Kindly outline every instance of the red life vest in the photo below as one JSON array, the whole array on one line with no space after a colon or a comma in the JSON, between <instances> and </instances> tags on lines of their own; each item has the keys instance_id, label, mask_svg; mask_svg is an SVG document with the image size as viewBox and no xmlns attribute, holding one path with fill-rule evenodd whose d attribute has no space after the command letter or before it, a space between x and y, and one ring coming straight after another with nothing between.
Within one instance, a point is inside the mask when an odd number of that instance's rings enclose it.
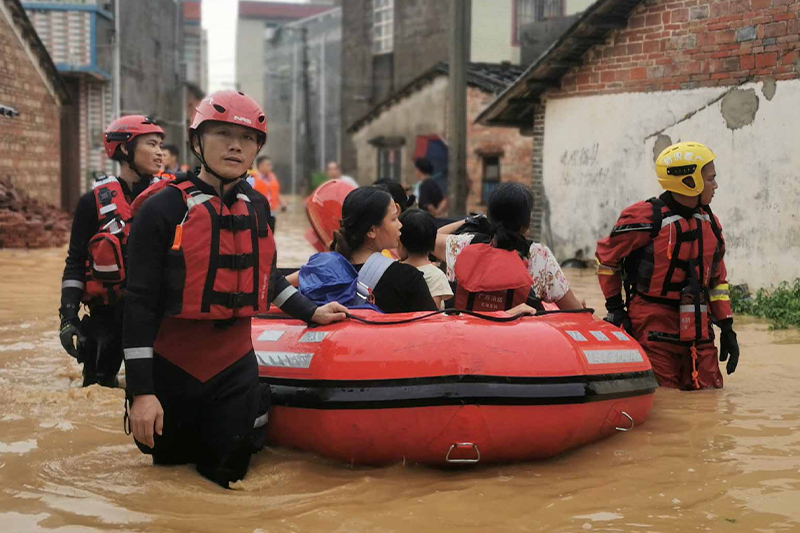
<instances>
[{"instance_id":1,"label":"red life vest","mask_svg":"<svg viewBox=\"0 0 800 533\"><path fill-rule=\"evenodd\" d=\"M167 276L170 281L171 289L166 299L165 313L176 318L210 320L221 320L237 317L247 317L266 312L269 307L269 285L272 262L275 254L275 243L268 223L269 213L264 198L254 193L250 187L241 187L231 207L226 206L218 196L203 193L189 180L169 181L168 186L179 189L187 206L187 212L182 223L176 227L173 246L168 255Z\"/></svg>"},{"instance_id":2,"label":"red life vest","mask_svg":"<svg viewBox=\"0 0 800 533\"><path fill-rule=\"evenodd\" d=\"M86 264L85 285L82 302L94 305L108 305L120 300L125 276L125 247L132 217L131 207L117 178L113 176L104 176L94 181L93 190L99 223L98 231L88 242L88 255Z\"/></svg>"},{"instance_id":3,"label":"red life vest","mask_svg":"<svg viewBox=\"0 0 800 533\"><path fill-rule=\"evenodd\" d=\"M635 283L635 293L650 301L677 306L681 299L681 292L689 285L690 275L690 264L695 270L696 279L704 291L708 291L713 274L722 256L724 245L718 223L710 210L702 207L689 218L674 213L660 200L655 198L648 201L653 204L654 220L653 239L643 248L637 252L631 265L626 265L626 270L633 275Z\"/></svg>"},{"instance_id":4,"label":"red life vest","mask_svg":"<svg viewBox=\"0 0 800 533\"><path fill-rule=\"evenodd\" d=\"M131 215L135 217L143 203L152 196L163 189L173 181L174 181L175 177L171 175L163 175L159 174L158 176L154 176L149 186L135 198L131 206Z\"/></svg>"},{"instance_id":5,"label":"red life vest","mask_svg":"<svg viewBox=\"0 0 800 533\"><path fill-rule=\"evenodd\" d=\"M455 308L487 312L507 310L515 306L526 302L533 281L524 262L516 251L511 251L495 248L488 244L471 244L463 249L457 257L455 272L457 283L455 298Z\"/></svg>"}]
</instances>

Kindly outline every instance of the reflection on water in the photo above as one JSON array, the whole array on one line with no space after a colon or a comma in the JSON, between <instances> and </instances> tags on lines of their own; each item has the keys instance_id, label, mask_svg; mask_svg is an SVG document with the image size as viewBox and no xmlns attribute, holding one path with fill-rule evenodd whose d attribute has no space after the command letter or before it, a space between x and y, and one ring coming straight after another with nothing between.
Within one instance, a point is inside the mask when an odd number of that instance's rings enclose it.
<instances>
[{"instance_id":1,"label":"reflection on water","mask_svg":"<svg viewBox=\"0 0 800 533\"><path fill-rule=\"evenodd\" d=\"M228 492L204 480L190 467L153 468L122 431L122 391L80 386L80 368L62 350L56 336L60 278L65 250L0 251L0 480L0 530L4 532L55 531L60 533L110 531L440 531L444 530L581 532L800 531L800 429L800 333L794 331L772 331L760 320L737 321L743 357L736 375L727 378L725 390L689 393L659 389L649 422L634 430L545 462L450 470L397 465L385 468L354 468L299 452L271 448L255 456L249 476ZM280 266L297 266L314 251L301 238L307 227L299 208L278 217L277 241ZM575 270L566 273L576 291L598 310L604 303L592 272Z\"/></svg>"}]
</instances>

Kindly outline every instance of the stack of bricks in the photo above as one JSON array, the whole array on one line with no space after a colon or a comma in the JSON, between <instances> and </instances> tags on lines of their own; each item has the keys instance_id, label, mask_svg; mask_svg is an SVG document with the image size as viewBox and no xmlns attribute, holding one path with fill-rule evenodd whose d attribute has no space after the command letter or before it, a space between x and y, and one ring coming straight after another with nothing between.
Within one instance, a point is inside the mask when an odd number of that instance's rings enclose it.
<instances>
[{"instance_id":1,"label":"stack of bricks","mask_svg":"<svg viewBox=\"0 0 800 533\"><path fill-rule=\"evenodd\" d=\"M640 91L662 91L736 85L755 79L770 77L776 80L800 79L800 0L645 0L634 9L628 19L628 27L610 32L605 44L594 46L584 55L583 64L563 76L561 90L548 95L554 97Z\"/></svg>"},{"instance_id":2,"label":"stack of bricks","mask_svg":"<svg viewBox=\"0 0 800 533\"><path fill-rule=\"evenodd\" d=\"M15 189L10 180L0 181L0 248L45 248L62 246L68 242L70 227L70 218L68 214L31 198Z\"/></svg>"}]
</instances>

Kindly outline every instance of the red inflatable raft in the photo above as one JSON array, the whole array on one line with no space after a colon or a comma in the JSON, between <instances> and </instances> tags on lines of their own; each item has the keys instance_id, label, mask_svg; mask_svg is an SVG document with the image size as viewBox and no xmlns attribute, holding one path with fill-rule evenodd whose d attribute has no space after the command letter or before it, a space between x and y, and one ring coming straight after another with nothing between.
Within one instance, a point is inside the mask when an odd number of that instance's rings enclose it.
<instances>
[{"instance_id":1,"label":"red inflatable raft","mask_svg":"<svg viewBox=\"0 0 800 533\"><path fill-rule=\"evenodd\" d=\"M657 383L648 360L640 346L625 333L587 313L556 313L499 323L466 314L381 314L368 311L353 311L371 324L351 320L328 326L309 328L302 322L276 314L253 320L253 338L262 380L270 385L273 403L268 424L270 444L311 451L349 463L377 465L401 461L431 464L520 461L550 457L643 423L648 417ZM395 323L416 318L412 323Z\"/></svg>"}]
</instances>

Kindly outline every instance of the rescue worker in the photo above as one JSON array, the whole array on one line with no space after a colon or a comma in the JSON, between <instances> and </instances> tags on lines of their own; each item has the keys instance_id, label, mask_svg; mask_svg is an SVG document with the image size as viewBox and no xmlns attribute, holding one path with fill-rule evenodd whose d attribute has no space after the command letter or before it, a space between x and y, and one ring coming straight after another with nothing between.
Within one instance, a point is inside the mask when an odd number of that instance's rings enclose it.
<instances>
[{"instance_id":1,"label":"rescue worker","mask_svg":"<svg viewBox=\"0 0 800 533\"><path fill-rule=\"evenodd\" d=\"M146 117L139 115L129 115L113 121L104 134L104 145L107 157L120 163L120 176L103 176L95 180L92 190L81 197L76 208L62 281L60 341L65 350L83 364L83 387L96 383L111 388L117 385L117 374L122 362L122 293L125 281L126 261L126 243L132 217L131 206L133 199L149 185L155 174L159 173L163 160L162 143L165 135L162 128ZM89 313L80 320L78 314L81 301L88 307Z\"/></svg>"},{"instance_id":2,"label":"rescue worker","mask_svg":"<svg viewBox=\"0 0 800 533\"><path fill-rule=\"evenodd\" d=\"M212 94L199 103L190 130L190 147L203 165L198 173L171 181L142 204L130 236L130 260L124 324L124 347L131 428L138 447L158 465L194 463L201 474L224 487L245 476L252 454L260 448L265 440L269 389L258 382L257 360L251 342L251 316L266 312L271 302L293 317L322 325L344 319L347 309L335 302L317 307L290 285L276 268L276 252L268 202L244 180L255 157L267 139L266 117L256 102L240 92L228 90Z\"/></svg>"},{"instance_id":3,"label":"rescue worker","mask_svg":"<svg viewBox=\"0 0 800 533\"><path fill-rule=\"evenodd\" d=\"M664 192L661 196L637 203L624 209L609 236L597 242L598 278L606 300L607 320L633 334L647 352L660 386L684 389L719 388L723 386L711 324L715 323L720 329L720 361L727 361L727 374L733 373L738 363L739 349L733 324L724 256L725 244L720 224L709 205L718 186L716 182L715 155L709 148L697 142L683 142L667 147L656 159L656 174ZM626 299L621 295L625 285Z\"/></svg>"}]
</instances>

